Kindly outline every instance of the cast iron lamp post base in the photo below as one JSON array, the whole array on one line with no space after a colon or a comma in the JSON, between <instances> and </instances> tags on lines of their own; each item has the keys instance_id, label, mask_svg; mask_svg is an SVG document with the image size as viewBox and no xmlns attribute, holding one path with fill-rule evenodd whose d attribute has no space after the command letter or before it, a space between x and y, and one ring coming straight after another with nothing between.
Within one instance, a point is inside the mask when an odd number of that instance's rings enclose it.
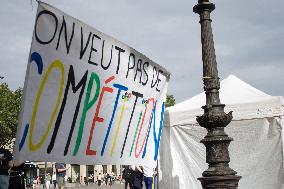
<instances>
[{"instance_id":1,"label":"cast iron lamp post base","mask_svg":"<svg viewBox=\"0 0 284 189\"><path fill-rule=\"evenodd\" d=\"M225 105L220 103L219 93L220 85L218 74L217 66L211 23L210 13L215 9L215 5L207 0L199 0L197 6L196 4L192 10L200 15L201 33L202 52L203 68L203 75L204 89L206 96L206 105L202 107L204 110L204 114L196 118L201 127L207 128L208 134L200 141L206 146L206 161L209 165L208 169L202 173L203 177L199 178L204 189L235 189L238 187L238 183L241 177L236 175L238 173L229 167L230 158L229 155L228 146L233 139L224 132L224 128L232 121L232 111L227 114L224 111Z\"/></svg>"}]
</instances>

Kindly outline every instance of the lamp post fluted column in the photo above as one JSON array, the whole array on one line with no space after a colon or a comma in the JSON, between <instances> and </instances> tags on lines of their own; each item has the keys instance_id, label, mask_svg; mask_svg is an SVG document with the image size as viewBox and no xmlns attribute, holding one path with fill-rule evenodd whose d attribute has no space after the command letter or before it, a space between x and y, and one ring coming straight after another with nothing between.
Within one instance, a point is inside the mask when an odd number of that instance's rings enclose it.
<instances>
[{"instance_id":1,"label":"lamp post fluted column","mask_svg":"<svg viewBox=\"0 0 284 189\"><path fill-rule=\"evenodd\" d=\"M206 161L209 165L208 169L202 173L203 177L199 178L204 189L235 189L238 187L238 183L241 177L236 175L238 173L229 167L230 158L229 155L228 146L233 139L224 132L224 128L232 121L232 111L227 114L224 111L225 105L220 103L219 93L220 85L218 74L217 66L211 23L210 13L215 9L215 5L207 0L199 0L197 5L194 6L193 11L200 15L201 33L202 52L203 68L203 77L204 89L206 96L206 105L202 107L204 110L204 114L196 118L201 127L207 128L208 134L200 141L206 146Z\"/></svg>"}]
</instances>

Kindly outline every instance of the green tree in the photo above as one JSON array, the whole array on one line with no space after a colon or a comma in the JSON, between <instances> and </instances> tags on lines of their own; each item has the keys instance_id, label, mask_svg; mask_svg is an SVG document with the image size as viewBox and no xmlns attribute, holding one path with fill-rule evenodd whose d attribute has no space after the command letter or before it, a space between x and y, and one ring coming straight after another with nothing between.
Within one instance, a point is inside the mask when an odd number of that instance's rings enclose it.
<instances>
[{"instance_id":1,"label":"green tree","mask_svg":"<svg viewBox=\"0 0 284 189\"><path fill-rule=\"evenodd\" d=\"M21 101L23 90L20 88L14 91L10 90L7 84L6 83L2 83L1 85L0 83L0 146L9 145L16 136L16 133L18 121L18 116L20 111Z\"/></svg>"},{"instance_id":2,"label":"green tree","mask_svg":"<svg viewBox=\"0 0 284 189\"><path fill-rule=\"evenodd\" d=\"M175 99L173 95L167 95L166 100L166 107L169 107L175 105Z\"/></svg>"}]
</instances>

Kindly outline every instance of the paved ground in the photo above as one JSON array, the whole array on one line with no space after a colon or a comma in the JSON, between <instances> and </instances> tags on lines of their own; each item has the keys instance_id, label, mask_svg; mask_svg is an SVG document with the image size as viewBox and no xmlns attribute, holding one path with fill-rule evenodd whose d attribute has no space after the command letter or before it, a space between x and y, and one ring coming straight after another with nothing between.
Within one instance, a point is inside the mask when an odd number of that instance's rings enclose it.
<instances>
[{"instance_id":1,"label":"paved ground","mask_svg":"<svg viewBox=\"0 0 284 189\"><path fill-rule=\"evenodd\" d=\"M78 187L76 188L85 189L124 189L124 184L117 184L119 183L109 186L104 185L99 187L99 186L94 185L86 186Z\"/></svg>"},{"instance_id":2,"label":"paved ground","mask_svg":"<svg viewBox=\"0 0 284 189\"><path fill-rule=\"evenodd\" d=\"M124 189L124 183L122 184L116 183L110 186L108 185L107 187L106 185L98 186L92 183L90 185L86 186L80 186L76 185L78 186L68 187L67 185L67 189L78 189L76 188L81 189ZM36 188L37 189L44 189L42 185L41 186ZM50 189L53 189L52 184ZM33 189L31 188L26 188L29 189Z\"/></svg>"},{"instance_id":3,"label":"paved ground","mask_svg":"<svg viewBox=\"0 0 284 189\"><path fill-rule=\"evenodd\" d=\"M72 189L76 188L80 189L78 188L83 189L124 189L124 183L122 184L117 183L115 184L114 184L110 186L108 186L104 185L99 187L100 186L95 185L87 186L76 187L66 188L68 189ZM145 189L145 186L143 182L143 188L141 189Z\"/></svg>"},{"instance_id":4,"label":"paved ground","mask_svg":"<svg viewBox=\"0 0 284 189\"><path fill-rule=\"evenodd\" d=\"M68 187L67 185L67 189L124 189L124 184L125 183L121 184L117 182L117 183L114 184L110 186L109 185L105 186L107 185L98 186L92 183L90 185L86 186L80 186L76 185L78 186ZM35 189L45 189L42 186L38 188ZM143 189L145 189L144 182L143 184ZM52 184L50 189L53 189ZM26 188L29 189L33 189L31 188Z\"/></svg>"}]
</instances>

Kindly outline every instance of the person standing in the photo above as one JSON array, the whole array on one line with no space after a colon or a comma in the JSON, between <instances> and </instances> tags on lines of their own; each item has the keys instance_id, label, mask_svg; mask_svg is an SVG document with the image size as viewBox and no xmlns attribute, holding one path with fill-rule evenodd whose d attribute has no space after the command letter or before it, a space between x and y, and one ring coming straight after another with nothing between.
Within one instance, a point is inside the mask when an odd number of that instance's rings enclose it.
<instances>
[{"instance_id":1,"label":"person standing","mask_svg":"<svg viewBox=\"0 0 284 189\"><path fill-rule=\"evenodd\" d=\"M64 177L66 176L66 172L68 169L67 167L66 169L66 164L62 163L55 163L56 173L56 182L58 186L59 189L63 189L65 186L65 182Z\"/></svg>"},{"instance_id":2,"label":"person standing","mask_svg":"<svg viewBox=\"0 0 284 189\"><path fill-rule=\"evenodd\" d=\"M108 185L109 173L105 173L104 177L105 181L105 185Z\"/></svg>"},{"instance_id":3,"label":"person standing","mask_svg":"<svg viewBox=\"0 0 284 189\"><path fill-rule=\"evenodd\" d=\"M124 169L122 173L122 179L126 180L125 181L125 189L128 189L128 185L130 189L134 188L133 187L132 185L134 177L133 172L133 171L130 167L129 165L125 165L124 168Z\"/></svg>"},{"instance_id":4,"label":"person standing","mask_svg":"<svg viewBox=\"0 0 284 189\"><path fill-rule=\"evenodd\" d=\"M98 186L101 186L102 180L102 176L100 172L99 175L97 177L97 182Z\"/></svg>"},{"instance_id":5,"label":"person standing","mask_svg":"<svg viewBox=\"0 0 284 189\"><path fill-rule=\"evenodd\" d=\"M116 179L116 177L113 171L112 171L110 175L110 185L114 184Z\"/></svg>"},{"instance_id":6,"label":"person standing","mask_svg":"<svg viewBox=\"0 0 284 189\"><path fill-rule=\"evenodd\" d=\"M131 166L132 170L133 170L133 174L134 176L132 185L133 189L142 189L143 185L143 167L141 166Z\"/></svg>"},{"instance_id":7,"label":"person standing","mask_svg":"<svg viewBox=\"0 0 284 189\"><path fill-rule=\"evenodd\" d=\"M52 176L52 178L53 188L56 189L56 172L54 172Z\"/></svg>"},{"instance_id":8,"label":"person standing","mask_svg":"<svg viewBox=\"0 0 284 189\"><path fill-rule=\"evenodd\" d=\"M46 178L46 188L49 189L50 187L51 177L49 173L47 173Z\"/></svg>"},{"instance_id":9,"label":"person standing","mask_svg":"<svg viewBox=\"0 0 284 189\"><path fill-rule=\"evenodd\" d=\"M40 176L37 176L36 183L36 188L40 188L41 183L40 178Z\"/></svg>"},{"instance_id":10,"label":"person standing","mask_svg":"<svg viewBox=\"0 0 284 189\"><path fill-rule=\"evenodd\" d=\"M155 170L153 167L145 166L143 166L143 169L144 181L146 189L152 189L153 187L154 182Z\"/></svg>"},{"instance_id":11,"label":"person standing","mask_svg":"<svg viewBox=\"0 0 284 189\"><path fill-rule=\"evenodd\" d=\"M37 183L37 181L35 177L33 179L33 183L32 188L35 189L36 189Z\"/></svg>"},{"instance_id":12,"label":"person standing","mask_svg":"<svg viewBox=\"0 0 284 189\"><path fill-rule=\"evenodd\" d=\"M9 175L8 170L13 166L12 159L12 155L9 150L5 149L2 147L0 147L0 189L8 189L9 185Z\"/></svg>"},{"instance_id":13,"label":"person standing","mask_svg":"<svg viewBox=\"0 0 284 189\"><path fill-rule=\"evenodd\" d=\"M10 176L9 185L9 189L25 189L24 175L24 171L23 171L25 164L25 163L26 162L22 161L17 165L13 165L11 169L10 170Z\"/></svg>"}]
</instances>

